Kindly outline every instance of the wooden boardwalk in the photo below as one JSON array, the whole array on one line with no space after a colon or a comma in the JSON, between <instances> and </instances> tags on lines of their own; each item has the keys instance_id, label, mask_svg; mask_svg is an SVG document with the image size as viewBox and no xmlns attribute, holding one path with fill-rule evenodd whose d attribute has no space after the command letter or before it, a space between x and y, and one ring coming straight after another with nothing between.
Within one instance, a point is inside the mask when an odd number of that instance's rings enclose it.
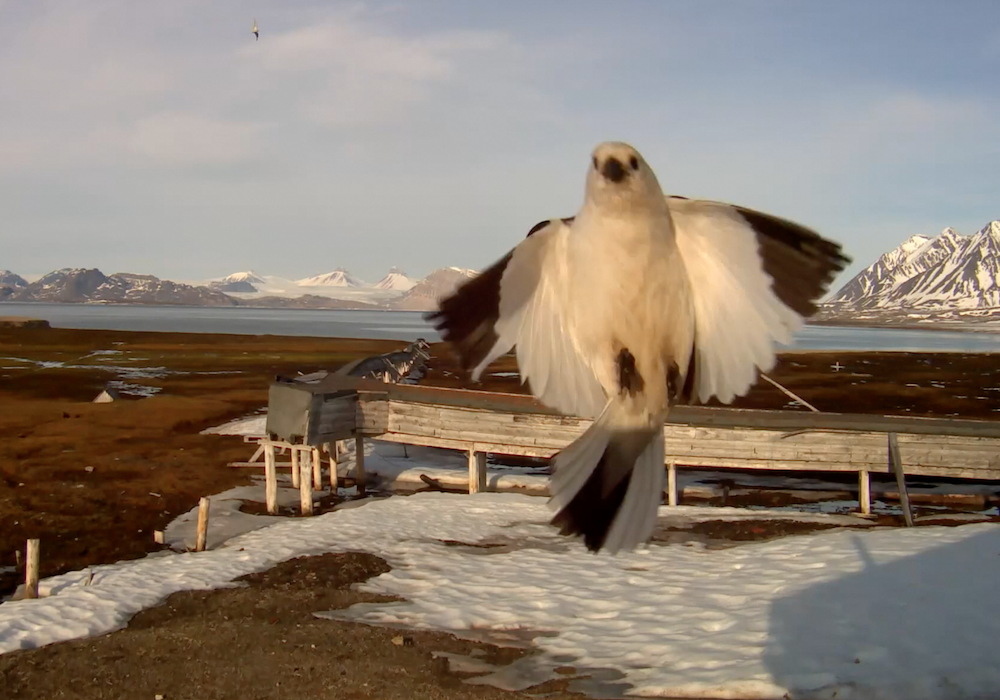
<instances>
[{"instance_id":1,"label":"wooden boardwalk","mask_svg":"<svg viewBox=\"0 0 1000 700\"><path fill-rule=\"evenodd\" d=\"M899 480L902 474L980 480L1000 480L1000 422L928 418L750 410L680 406L672 411L664 433L669 481L668 502L676 503L676 467L693 467L858 473L861 512L869 512L869 473L892 474L895 455ZM577 438L592 421L561 415L529 396L409 385L389 385L374 381L332 376L318 384L305 386L279 382L272 385L267 429L269 440L310 450L354 437L361 446L365 438L466 451L469 455L471 492L486 489L486 453L548 458ZM363 473L363 453L359 451L359 473Z\"/></svg>"}]
</instances>

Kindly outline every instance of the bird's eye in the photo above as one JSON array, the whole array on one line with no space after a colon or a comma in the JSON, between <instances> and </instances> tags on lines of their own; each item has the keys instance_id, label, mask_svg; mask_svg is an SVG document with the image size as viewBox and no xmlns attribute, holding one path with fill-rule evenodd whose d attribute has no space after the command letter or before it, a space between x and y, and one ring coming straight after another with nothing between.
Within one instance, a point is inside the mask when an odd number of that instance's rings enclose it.
<instances>
[{"instance_id":1,"label":"bird's eye","mask_svg":"<svg viewBox=\"0 0 1000 700\"><path fill-rule=\"evenodd\" d=\"M594 169L598 169L598 160L595 155L592 160Z\"/></svg>"},{"instance_id":2,"label":"bird's eye","mask_svg":"<svg viewBox=\"0 0 1000 700\"><path fill-rule=\"evenodd\" d=\"M638 159L634 156L632 156L629 161L630 166L634 170L638 170L639 166Z\"/></svg>"}]
</instances>

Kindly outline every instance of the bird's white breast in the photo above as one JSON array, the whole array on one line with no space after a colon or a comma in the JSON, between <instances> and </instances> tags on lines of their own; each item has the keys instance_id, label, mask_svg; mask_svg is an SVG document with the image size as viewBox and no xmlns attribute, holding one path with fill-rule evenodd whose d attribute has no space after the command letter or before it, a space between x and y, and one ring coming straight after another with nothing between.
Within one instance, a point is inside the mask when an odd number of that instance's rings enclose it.
<instances>
[{"instance_id":1,"label":"bird's white breast","mask_svg":"<svg viewBox=\"0 0 1000 700\"><path fill-rule=\"evenodd\" d=\"M666 377L670 362L676 363L682 371L686 368L693 338L693 321L689 283L675 240L669 215L647 214L626 217L605 215L585 208L574 222L567 246L568 292L572 312L571 332L582 353L591 361L593 369L607 392L616 393L618 379L616 359L623 346L631 352L647 389L645 399L657 410L666 404Z\"/></svg>"}]
</instances>

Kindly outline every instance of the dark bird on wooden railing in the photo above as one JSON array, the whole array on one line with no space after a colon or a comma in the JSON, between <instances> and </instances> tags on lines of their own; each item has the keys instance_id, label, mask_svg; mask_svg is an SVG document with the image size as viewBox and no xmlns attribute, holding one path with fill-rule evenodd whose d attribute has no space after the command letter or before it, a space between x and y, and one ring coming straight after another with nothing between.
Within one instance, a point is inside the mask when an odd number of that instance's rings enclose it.
<instances>
[{"instance_id":1,"label":"dark bird on wooden railing","mask_svg":"<svg viewBox=\"0 0 1000 700\"><path fill-rule=\"evenodd\" d=\"M348 363L337 370L335 374L364 378L380 380L390 383L408 381L421 375L426 361L430 356L427 350L430 346L424 339L420 339L407 345L403 350L365 358Z\"/></svg>"},{"instance_id":2,"label":"dark bird on wooden railing","mask_svg":"<svg viewBox=\"0 0 1000 700\"><path fill-rule=\"evenodd\" d=\"M725 404L742 395L775 363L775 343L787 344L835 276L851 261L841 253L841 246L796 223L734 205L665 195L652 169L634 147L618 142L600 144L592 153L583 206L573 218L543 220L506 256L443 300L430 318L476 381L489 364L515 347L520 375L537 399L565 414L595 419L590 429L555 457L551 504L562 534L582 535L589 550L614 552L633 549L650 538L662 499L665 474L663 425L671 405L707 402L713 395Z\"/></svg>"}]
</instances>

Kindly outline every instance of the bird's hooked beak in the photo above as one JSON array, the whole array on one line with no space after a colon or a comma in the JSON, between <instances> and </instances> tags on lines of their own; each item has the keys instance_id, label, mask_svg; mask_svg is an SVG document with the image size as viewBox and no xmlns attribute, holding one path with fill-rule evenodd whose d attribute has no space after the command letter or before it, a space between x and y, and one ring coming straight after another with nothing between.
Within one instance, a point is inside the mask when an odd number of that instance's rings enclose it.
<instances>
[{"instance_id":1,"label":"bird's hooked beak","mask_svg":"<svg viewBox=\"0 0 1000 700\"><path fill-rule=\"evenodd\" d=\"M607 158L601 168L601 173L604 178L615 183L620 183L628 176L628 172L619 160L616 157L612 156Z\"/></svg>"}]
</instances>

